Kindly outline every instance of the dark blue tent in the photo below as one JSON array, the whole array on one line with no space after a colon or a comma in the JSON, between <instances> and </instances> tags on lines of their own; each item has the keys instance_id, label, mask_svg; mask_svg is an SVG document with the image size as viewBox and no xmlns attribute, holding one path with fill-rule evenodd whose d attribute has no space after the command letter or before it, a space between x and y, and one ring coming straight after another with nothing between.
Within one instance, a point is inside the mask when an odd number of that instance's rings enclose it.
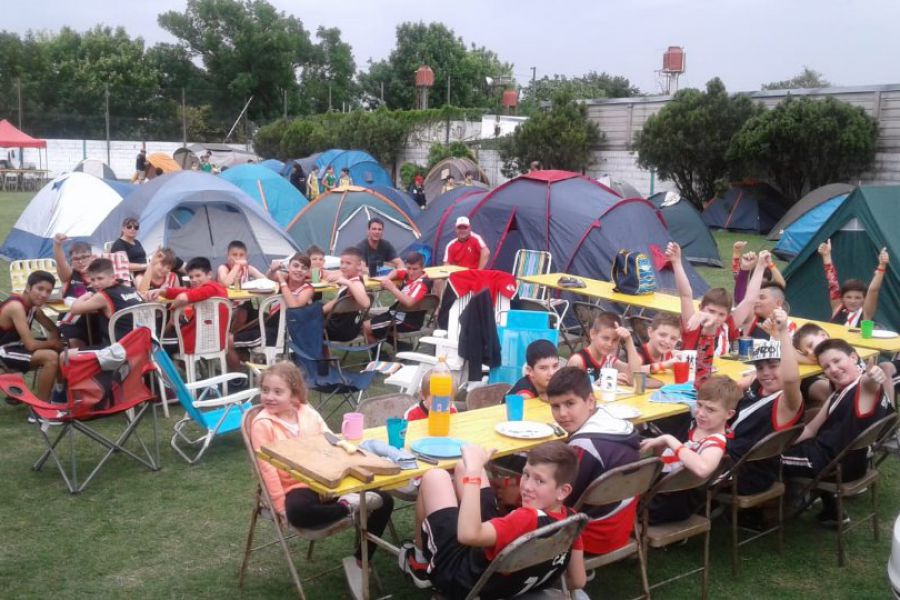
<instances>
[{"instance_id":1,"label":"dark blue tent","mask_svg":"<svg viewBox=\"0 0 900 600\"><path fill-rule=\"evenodd\" d=\"M402 208L404 212L415 220L415 216L422 211L411 195L399 189L389 186L376 185L369 188L389 199Z\"/></svg>"},{"instance_id":2,"label":"dark blue tent","mask_svg":"<svg viewBox=\"0 0 900 600\"><path fill-rule=\"evenodd\" d=\"M351 150L333 149L321 153L316 160L316 165L319 169L320 180L325 175L325 171L328 166L333 167L335 176L339 178L342 168L348 168L354 185L362 187L384 186L393 187L393 181L385 169L369 154L360 150ZM308 174L309 170L304 167L304 171Z\"/></svg>"},{"instance_id":3,"label":"dark blue tent","mask_svg":"<svg viewBox=\"0 0 900 600\"><path fill-rule=\"evenodd\" d=\"M415 221L419 229L424 232L437 231L441 228L441 222L452 214L452 210L448 213L447 209L467 198L480 198L486 194L488 190L484 188L475 186L464 186L452 189L438 196L416 215ZM431 238L422 238L426 243L430 243ZM454 219L459 215L453 214Z\"/></svg>"},{"instance_id":4,"label":"dark blue tent","mask_svg":"<svg viewBox=\"0 0 900 600\"><path fill-rule=\"evenodd\" d=\"M552 254L554 270L609 281L612 261L621 248L652 254L651 245L662 251L671 238L662 217L652 204L642 199L622 199L608 187L576 173L554 170L533 172L516 178L486 193L463 196L446 208L436 225L422 230L422 240L432 241L433 256L442 256L444 248L455 234L453 225L456 216L465 215L470 219L473 231L481 236L491 250L490 268L511 270L518 249L546 250ZM695 293L702 294L709 287L690 265L685 265ZM661 290L674 291L675 287L671 269L656 272Z\"/></svg>"},{"instance_id":5,"label":"dark blue tent","mask_svg":"<svg viewBox=\"0 0 900 600\"><path fill-rule=\"evenodd\" d=\"M722 197L712 200L702 214L704 222L712 228L767 234L784 215L788 207L788 201L777 190L765 183L755 183L751 184L737 184L728 189Z\"/></svg>"},{"instance_id":6,"label":"dark blue tent","mask_svg":"<svg viewBox=\"0 0 900 600\"><path fill-rule=\"evenodd\" d=\"M699 264L718 267L722 265L717 245L708 228L701 218L701 214L691 202L682 198L676 192L659 192L647 198L656 208L660 210L668 226L669 232L673 238L682 248L684 257L693 264Z\"/></svg>"}]
</instances>

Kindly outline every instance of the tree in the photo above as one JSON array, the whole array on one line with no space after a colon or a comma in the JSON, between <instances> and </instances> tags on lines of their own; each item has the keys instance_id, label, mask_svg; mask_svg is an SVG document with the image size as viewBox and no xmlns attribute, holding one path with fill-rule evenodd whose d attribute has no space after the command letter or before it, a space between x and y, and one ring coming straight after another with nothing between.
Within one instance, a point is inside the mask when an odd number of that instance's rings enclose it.
<instances>
[{"instance_id":1,"label":"tree","mask_svg":"<svg viewBox=\"0 0 900 600\"><path fill-rule=\"evenodd\" d=\"M158 16L159 25L177 38L193 55L201 58L210 82L217 93L216 108L236 117L245 102L252 96L253 100L248 110L251 119L271 119L281 115L283 110L283 93L296 94L298 88L294 68L309 62L313 52L312 43L301 21L278 10L264 0L188 0L184 13L169 11Z\"/></svg>"},{"instance_id":2,"label":"tree","mask_svg":"<svg viewBox=\"0 0 900 600\"><path fill-rule=\"evenodd\" d=\"M341 40L340 29L319 27L316 36L319 41L314 47L307 63L303 65L298 107L300 114L312 114L325 112L331 109L339 110L346 104L349 108L358 102L358 88L354 79L356 72L356 66L350 45Z\"/></svg>"},{"instance_id":3,"label":"tree","mask_svg":"<svg viewBox=\"0 0 900 600\"><path fill-rule=\"evenodd\" d=\"M878 122L861 108L830 98L822 100L789 97L773 109L762 113L748 120L732 141L728 157L746 173L773 181L787 197L797 199L809 190L831 182L848 181L871 167L874 161L878 136Z\"/></svg>"},{"instance_id":4,"label":"tree","mask_svg":"<svg viewBox=\"0 0 900 600\"><path fill-rule=\"evenodd\" d=\"M588 118L586 107L565 93L560 93L552 99L552 107L547 111L537 113L517 128L512 135L502 138L499 150L504 163L502 170L505 176L510 177L528 171L531 161L539 161L545 169L559 169L583 172L594 162L593 151L603 141L604 136L596 124Z\"/></svg>"},{"instance_id":5,"label":"tree","mask_svg":"<svg viewBox=\"0 0 900 600\"><path fill-rule=\"evenodd\" d=\"M370 105L382 105L382 85L384 92L384 105L393 109L412 109L415 105L415 72L423 64L431 67L435 75L435 83L430 95L429 106L441 106L447 104L462 107L487 107L497 105L499 98L494 98L487 87L485 78L511 74L512 68L510 64L501 62L495 53L482 47L471 46L467 48L463 40L441 23L406 22L399 25L396 31L396 45L387 59L369 64L369 72L359 75L360 83ZM447 102L447 89L448 77L450 85L450 96Z\"/></svg>"},{"instance_id":6,"label":"tree","mask_svg":"<svg viewBox=\"0 0 900 600\"><path fill-rule=\"evenodd\" d=\"M715 196L717 185L729 174L729 163L726 156L731 140L748 119L764 110L745 95L728 95L722 81L715 77L708 82L705 92L695 89L680 90L657 114L648 118L633 147L638 151L638 164L644 169L655 170L660 177L674 182L680 194L699 207L707 200Z\"/></svg>"},{"instance_id":7,"label":"tree","mask_svg":"<svg viewBox=\"0 0 900 600\"><path fill-rule=\"evenodd\" d=\"M530 82L523 92L524 99L520 106L520 113L525 114L532 114L540 108L540 104L551 100L554 95L560 92L564 92L576 99L589 99L631 97L639 94L640 90L631 84L627 78L592 71L583 76L570 78L556 74L551 77L546 77Z\"/></svg>"},{"instance_id":8,"label":"tree","mask_svg":"<svg viewBox=\"0 0 900 600\"><path fill-rule=\"evenodd\" d=\"M801 73L788 80L778 81L762 85L761 90L779 90L809 88L822 88L831 86L832 84L824 78L823 74L804 66Z\"/></svg>"}]
</instances>

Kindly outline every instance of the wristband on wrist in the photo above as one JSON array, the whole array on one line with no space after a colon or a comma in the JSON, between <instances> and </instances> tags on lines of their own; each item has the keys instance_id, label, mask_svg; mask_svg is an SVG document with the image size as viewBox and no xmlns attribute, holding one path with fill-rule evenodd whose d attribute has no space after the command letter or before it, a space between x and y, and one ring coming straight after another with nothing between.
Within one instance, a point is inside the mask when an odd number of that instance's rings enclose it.
<instances>
[{"instance_id":1,"label":"wristband on wrist","mask_svg":"<svg viewBox=\"0 0 900 600\"><path fill-rule=\"evenodd\" d=\"M481 486L482 482L482 478L479 476L472 477L464 476L462 480L463 485L473 484Z\"/></svg>"},{"instance_id":2,"label":"wristband on wrist","mask_svg":"<svg viewBox=\"0 0 900 600\"><path fill-rule=\"evenodd\" d=\"M877 272L882 272L882 273L886 271L886 268L884 267L878 267L874 270Z\"/></svg>"},{"instance_id":3,"label":"wristband on wrist","mask_svg":"<svg viewBox=\"0 0 900 600\"><path fill-rule=\"evenodd\" d=\"M683 443L682 445L678 447L675 451L675 455L680 461L680 452L685 449L685 445Z\"/></svg>"}]
</instances>

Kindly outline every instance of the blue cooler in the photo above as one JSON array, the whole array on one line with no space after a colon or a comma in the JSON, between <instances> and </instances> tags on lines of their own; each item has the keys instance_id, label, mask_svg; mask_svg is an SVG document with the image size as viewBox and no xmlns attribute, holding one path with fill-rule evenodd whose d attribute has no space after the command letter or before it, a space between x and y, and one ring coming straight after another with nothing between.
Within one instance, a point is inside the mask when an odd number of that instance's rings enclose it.
<instances>
[{"instance_id":1,"label":"blue cooler","mask_svg":"<svg viewBox=\"0 0 900 600\"><path fill-rule=\"evenodd\" d=\"M558 330L549 326L550 320L548 313L533 311L510 310L505 315L505 323L497 327L501 350L502 365L491 370L489 376L489 383L507 383L513 386L522 376L523 368L526 363L526 350L529 344L540 339L548 340L558 346Z\"/></svg>"}]
</instances>

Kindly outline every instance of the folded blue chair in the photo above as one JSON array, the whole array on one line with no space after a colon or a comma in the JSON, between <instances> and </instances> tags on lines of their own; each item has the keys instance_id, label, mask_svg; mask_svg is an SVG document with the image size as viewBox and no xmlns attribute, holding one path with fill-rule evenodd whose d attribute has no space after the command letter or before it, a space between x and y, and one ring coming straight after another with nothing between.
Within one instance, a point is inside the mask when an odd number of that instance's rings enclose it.
<instances>
[{"instance_id":1,"label":"folded blue chair","mask_svg":"<svg viewBox=\"0 0 900 600\"><path fill-rule=\"evenodd\" d=\"M286 326L292 358L303 372L308 388L320 394L320 408L334 396L341 396L341 401L328 415L334 414L345 402L354 410L372 383L374 372L348 373L341 368L340 360L336 358L326 358L323 351L324 331L324 319L321 303L314 303L304 307L288 309L286 313Z\"/></svg>"}]
</instances>

